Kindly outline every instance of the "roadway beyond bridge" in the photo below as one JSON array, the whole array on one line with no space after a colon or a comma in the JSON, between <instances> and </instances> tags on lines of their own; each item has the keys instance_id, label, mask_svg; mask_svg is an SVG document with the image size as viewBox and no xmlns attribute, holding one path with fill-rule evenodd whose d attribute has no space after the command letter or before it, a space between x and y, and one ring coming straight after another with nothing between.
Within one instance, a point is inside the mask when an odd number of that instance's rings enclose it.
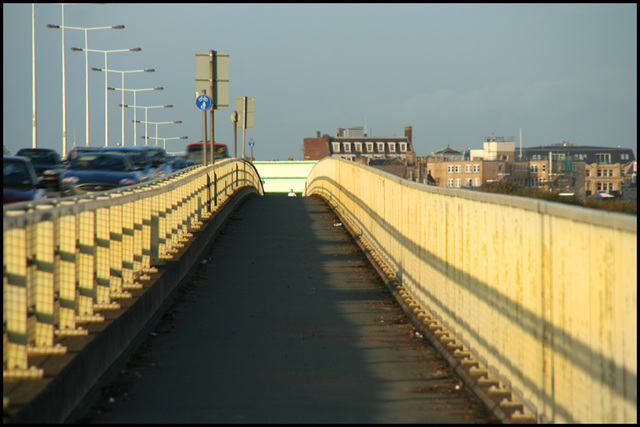
<instances>
[{"instance_id":1,"label":"roadway beyond bridge","mask_svg":"<svg viewBox=\"0 0 640 427\"><path fill-rule=\"evenodd\" d=\"M157 326L112 384L104 387L101 400L81 420L92 423L483 423L495 420L455 375L434 348L412 327L384 283L332 211L319 197L287 197L281 194L250 198L232 215L200 265Z\"/></svg>"}]
</instances>

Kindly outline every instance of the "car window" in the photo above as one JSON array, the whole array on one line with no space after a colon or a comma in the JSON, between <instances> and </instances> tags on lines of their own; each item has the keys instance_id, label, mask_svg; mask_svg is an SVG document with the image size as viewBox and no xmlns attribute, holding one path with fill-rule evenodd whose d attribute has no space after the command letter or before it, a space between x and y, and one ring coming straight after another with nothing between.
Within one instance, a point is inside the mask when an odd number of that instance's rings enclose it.
<instances>
[{"instance_id":1,"label":"car window","mask_svg":"<svg viewBox=\"0 0 640 427\"><path fill-rule=\"evenodd\" d=\"M22 162L3 162L3 185L28 185L32 184L30 175L27 168L26 164Z\"/></svg>"}]
</instances>

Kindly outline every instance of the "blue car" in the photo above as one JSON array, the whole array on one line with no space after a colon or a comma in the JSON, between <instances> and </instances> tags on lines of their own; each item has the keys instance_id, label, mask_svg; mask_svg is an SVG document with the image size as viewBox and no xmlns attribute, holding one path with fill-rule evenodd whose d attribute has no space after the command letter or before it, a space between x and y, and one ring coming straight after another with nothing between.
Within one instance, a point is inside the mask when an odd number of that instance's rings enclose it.
<instances>
[{"instance_id":1,"label":"blue car","mask_svg":"<svg viewBox=\"0 0 640 427\"><path fill-rule=\"evenodd\" d=\"M178 170L186 168L191 166L193 165L188 164L186 160L185 160L181 157L173 155L167 155L167 160L171 167L174 172ZM194 164L196 163L190 162Z\"/></svg>"},{"instance_id":2,"label":"blue car","mask_svg":"<svg viewBox=\"0 0 640 427\"><path fill-rule=\"evenodd\" d=\"M19 156L3 156L3 205L12 203L43 199L47 196L44 188L44 184L39 181L30 158Z\"/></svg>"},{"instance_id":3,"label":"blue car","mask_svg":"<svg viewBox=\"0 0 640 427\"><path fill-rule=\"evenodd\" d=\"M141 174L141 178L143 182L147 181L152 179L156 173L154 165L152 162L150 152L140 147L128 147L107 147L102 149L103 152L113 152L127 155L131 161L135 169L137 169Z\"/></svg>"},{"instance_id":4,"label":"blue car","mask_svg":"<svg viewBox=\"0 0 640 427\"><path fill-rule=\"evenodd\" d=\"M101 192L142 182L142 175L132 164L128 156L117 153L100 151L80 153L71 161L67 169L60 177L60 188L63 196L80 195L92 192Z\"/></svg>"},{"instance_id":5,"label":"blue car","mask_svg":"<svg viewBox=\"0 0 640 427\"><path fill-rule=\"evenodd\" d=\"M154 178L165 176L173 172L171 165L168 162L166 151L162 148L158 146L151 146L147 145L142 147L147 152L150 157L154 167Z\"/></svg>"},{"instance_id":6,"label":"blue car","mask_svg":"<svg viewBox=\"0 0 640 427\"><path fill-rule=\"evenodd\" d=\"M54 149L40 148L25 148L20 150L15 154L18 156L29 157L31 160L39 180L45 184L47 188L56 191L58 190L59 176L64 170L62 166L62 162L59 154Z\"/></svg>"}]
</instances>

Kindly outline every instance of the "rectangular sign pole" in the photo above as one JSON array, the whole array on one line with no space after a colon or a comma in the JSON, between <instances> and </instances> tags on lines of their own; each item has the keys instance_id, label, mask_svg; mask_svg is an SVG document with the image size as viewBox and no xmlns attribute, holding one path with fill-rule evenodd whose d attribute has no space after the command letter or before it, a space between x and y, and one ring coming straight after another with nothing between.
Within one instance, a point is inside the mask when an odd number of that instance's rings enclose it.
<instances>
[{"instance_id":1,"label":"rectangular sign pole","mask_svg":"<svg viewBox=\"0 0 640 427\"><path fill-rule=\"evenodd\" d=\"M209 54L209 65L210 85L212 104L215 104L216 94L214 90L215 74L214 57L215 51L210 49ZM212 166L215 162L215 147L214 124L214 115L215 105L212 105L212 108L210 110L210 116L211 136L210 140L212 141L211 154L210 153Z\"/></svg>"}]
</instances>

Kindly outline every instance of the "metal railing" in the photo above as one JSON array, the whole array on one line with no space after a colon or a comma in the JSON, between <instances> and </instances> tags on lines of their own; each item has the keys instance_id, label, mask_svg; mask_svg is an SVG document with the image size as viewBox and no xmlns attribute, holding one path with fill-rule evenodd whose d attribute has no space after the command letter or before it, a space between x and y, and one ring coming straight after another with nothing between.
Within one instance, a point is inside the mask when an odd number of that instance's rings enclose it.
<instances>
[{"instance_id":1,"label":"metal railing","mask_svg":"<svg viewBox=\"0 0 640 427\"><path fill-rule=\"evenodd\" d=\"M242 187L252 187L260 194L264 194L260 178L254 166L240 159L229 159L204 167L194 167L177 172L162 180L91 195L8 205L3 208L3 378L42 378L43 370L28 364L29 355L64 354L68 350L58 342L61 337L88 334L82 323L104 321L101 311L120 308L119 299L131 297L130 290L143 288L141 282L149 279L149 273L157 271L156 266L173 257L207 218L215 215L217 208Z\"/></svg>"}]
</instances>

